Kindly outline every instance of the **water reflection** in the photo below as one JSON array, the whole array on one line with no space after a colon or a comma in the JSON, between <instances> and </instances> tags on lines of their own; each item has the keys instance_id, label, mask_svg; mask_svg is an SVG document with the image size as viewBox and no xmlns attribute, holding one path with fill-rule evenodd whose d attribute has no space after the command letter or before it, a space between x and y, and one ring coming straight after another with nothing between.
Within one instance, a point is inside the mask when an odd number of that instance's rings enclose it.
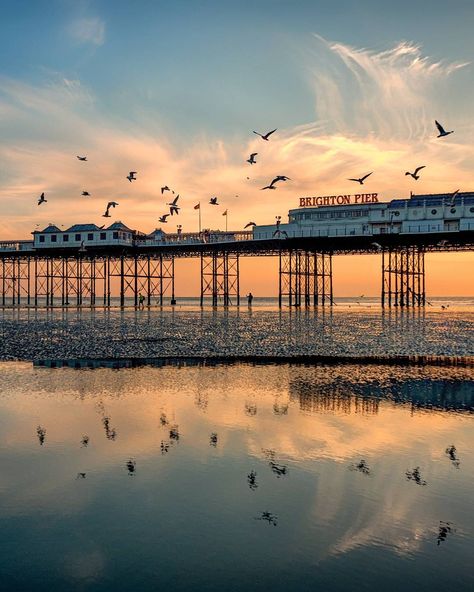
<instances>
[{"instance_id":1,"label":"water reflection","mask_svg":"<svg viewBox=\"0 0 474 592\"><path fill-rule=\"evenodd\" d=\"M471 502L474 456L472 438L472 371L466 368L451 368L226 364L187 363L122 368L56 369L11 363L0 365L0 460L7 470L0 473L1 528L0 569L7 589L85 589L85 574L95 573L89 587L101 592L122 588L125 580L130 589L214 590L219 588L284 591L289 590L402 589L407 581L418 590L450 589L453 580L460 591L471 590L469 563L474 546L466 534L474 529ZM196 402L196 395L207 401L205 414ZM37 436L42 449L32 435L32 426L37 426ZM46 579L43 588L36 586L40 576Z\"/></svg>"}]
</instances>

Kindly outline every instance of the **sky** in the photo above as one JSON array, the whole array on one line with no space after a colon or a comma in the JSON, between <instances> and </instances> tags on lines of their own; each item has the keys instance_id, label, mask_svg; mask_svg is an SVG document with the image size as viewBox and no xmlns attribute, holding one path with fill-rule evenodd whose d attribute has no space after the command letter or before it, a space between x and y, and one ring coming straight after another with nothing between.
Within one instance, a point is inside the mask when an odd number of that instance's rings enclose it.
<instances>
[{"instance_id":1,"label":"sky","mask_svg":"<svg viewBox=\"0 0 474 592\"><path fill-rule=\"evenodd\" d=\"M183 208L179 220L184 232L198 230L196 203L201 202L203 227L225 228L222 212L227 208L229 229L241 229L250 219L262 225L298 206L300 196L355 192L347 178L374 171L366 188L387 200L415 193L474 190L473 35L474 5L473 1L400 1L390 6L375 0L307 1L265 0L243 1L162 1L0 0L0 239L27 239L33 229L52 223L66 226L81 222L103 223L102 214L109 199L119 203L111 218L148 233L159 225L158 216L168 211L159 188L167 184L180 194ZM474 294L474 279L461 271L474 262L472 253L430 258L428 288L434 294ZM359 258L355 275L353 258L340 258L339 295L359 293L360 277L366 276L373 294L379 290L378 266L371 258ZM278 285L272 265L250 262L243 286L263 295L273 293ZM278 173L292 178L273 192L259 192ZM456 132L441 141L436 138L434 118ZM403 174L421 164L427 166L418 182ZM251 131L265 132L277 128L270 142L264 142ZM130 170L138 171L137 182L129 183L125 178ZM245 162L251 152L258 152L256 166ZM212 195L219 196L220 208L207 205ZM48 202L38 208L37 197L44 191ZM178 221L174 220L163 228L172 233ZM446 282L446 269L450 269L455 281ZM87 163L78 162L76 155L88 155ZM90 198L80 198L84 189L92 193Z\"/></svg>"}]
</instances>

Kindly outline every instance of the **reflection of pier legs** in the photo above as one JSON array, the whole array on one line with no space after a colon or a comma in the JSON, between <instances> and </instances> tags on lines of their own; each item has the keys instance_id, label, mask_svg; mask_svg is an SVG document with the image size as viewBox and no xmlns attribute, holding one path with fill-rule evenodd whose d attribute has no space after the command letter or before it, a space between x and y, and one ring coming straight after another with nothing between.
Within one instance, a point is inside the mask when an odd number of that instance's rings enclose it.
<instances>
[{"instance_id":1,"label":"reflection of pier legs","mask_svg":"<svg viewBox=\"0 0 474 592\"><path fill-rule=\"evenodd\" d=\"M233 297L236 304L240 305L239 282L239 255L225 252L221 253L215 252L209 256L201 255L201 294L200 298L201 306L203 305L205 296L211 296L213 306L217 306L220 299L225 306L231 305Z\"/></svg>"},{"instance_id":2,"label":"reflection of pier legs","mask_svg":"<svg viewBox=\"0 0 474 592\"><path fill-rule=\"evenodd\" d=\"M410 246L396 250L382 251L382 306L394 306L407 307L424 306L426 301L425 296L425 276L424 253L423 248Z\"/></svg>"},{"instance_id":3,"label":"reflection of pier legs","mask_svg":"<svg viewBox=\"0 0 474 592\"><path fill-rule=\"evenodd\" d=\"M291 251L286 254L280 252L279 265L279 306L281 307L284 299L288 298L288 305L298 307L303 304L306 306L333 305L332 274L332 255L327 253L318 253L303 251Z\"/></svg>"}]
</instances>

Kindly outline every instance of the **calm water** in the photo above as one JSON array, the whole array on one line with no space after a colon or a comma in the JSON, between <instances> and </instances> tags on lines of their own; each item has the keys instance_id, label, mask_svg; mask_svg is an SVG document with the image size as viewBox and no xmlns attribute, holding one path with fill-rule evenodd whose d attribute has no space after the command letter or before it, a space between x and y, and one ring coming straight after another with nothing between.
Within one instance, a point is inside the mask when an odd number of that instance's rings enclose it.
<instances>
[{"instance_id":1,"label":"calm water","mask_svg":"<svg viewBox=\"0 0 474 592\"><path fill-rule=\"evenodd\" d=\"M269 590L279 591L414 590L472 590L474 453L473 444L474 375L469 368L306 367L295 365L197 365L86 370L36 368L31 363L6 362L0 363L0 581L2 590L28 591Z\"/></svg>"}]
</instances>

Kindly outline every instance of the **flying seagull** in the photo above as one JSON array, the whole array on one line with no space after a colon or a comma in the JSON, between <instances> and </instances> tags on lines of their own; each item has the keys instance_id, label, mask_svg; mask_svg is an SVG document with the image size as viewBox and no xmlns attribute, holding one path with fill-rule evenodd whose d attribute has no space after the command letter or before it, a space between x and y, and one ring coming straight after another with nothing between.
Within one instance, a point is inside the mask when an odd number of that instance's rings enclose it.
<instances>
[{"instance_id":1,"label":"flying seagull","mask_svg":"<svg viewBox=\"0 0 474 592\"><path fill-rule=\"evenodd\" d=\"M169 206L170 206L170 212L171 216L172 216L176 213L178 216L180 207L176 205L179 198L179 193L172 202L165 204Z\"/></svg>"},{"instance_id":2,"label":"flying seagull","mask_svg":"<svg viewBox=\"0 0 474 592\"><path fill-rule=\"evenodd\" d=\"M269 136L274 133L277 129L278 128L276 128L272 130L263 135L258 132L254 131L252 132L255 134L259 136L264 140L268 141L269 140Z\"/></svg>"},{"instance_id":3,"label":"flying seagull","mask_svg":"<svg viewBox=\"0 0 474 592\"><path fill-rule=\"evenodd\" d=\"M290 178L284 175L277 175L273 180L271 184L273 184L279 181L284 181L291 180Z\"/></svg>"},{"instance_id":4,"label":"flying seagull","mask_svg":"<svg viewBox=\"0 0 474 592\"><path fill-rule=\"evenodd\" d=\"M377 250L379 251L382 250L382 246L378 243L376 242L372 242L371 245L372 246Z\"/></svg>"},{"instance_id":5,"label":"flying seagull","mask_svg":"<svg viewBox=\"0 0 474 592\"><path fill-rule=\"evenodd\" d=\"M168 214L166 214L159 217L159 222L163 223L167 223L167 222L166 218L170 215Z\"/></svg>"},{"instance_id":6,"label":"flying seagull","mask_svg":"<svg viewBox=\"0 0 474 592\"><path fill-rule=\"evenodd\" d=\"M45 202L47 202L46 198L45 200L45 196L44 192L43 192L38 200L38 205L40 205Z\"/></svg>"},{"instance_id":7,"label":"flying seagull","mask_svg":"<svg viewBox=\"0 0 474 592\"><path fill-rule=\"evenodd\" d=\"M416 168L414 172L412 173L408 171L404 174L406 175L410 175L414 180L418 180L419 178L418 172L422 169L425 168L425 165L424 165Z\"/></svg>"},{"instance_id":8,"label":"flying seagull","mask_svg":"<svg viewBox=\"0 0 474 592\"><path fill-rule=\"evenodd\" d=\"M126 177L126 178L131 182L137 179L136 178L135 176L137 173L136 171L132 171L128 173L130 174Z\"/></svg>"},{"instance_id":9,"label":"flying seagull","mask_svg":"<svg viewBox=\"0 0 474 592\"><path fill-rule=\"evenodd\" d=\"M77 155L77 159L81 161L87 161L87 156L81 156Z\"/></svg>"},{"instance_id":10,"label":"flying seagull","mask_svg":"<svg viewBox=\"0 0 474 592\"><path fill-rule=\"evenodd\" d=\"M454 130L450 131L446 131L443 127L439 122L435 120L435 123L437 128L439 132L438 138L446 136L452 133L454 133Z\"/></svg>"},{"instance_id":11,"label":"flying seagull","mask_svg":"<svg viewBox=\"0 0 474 592\"><path fill-rule=\"evenodd\" d=\"M251 165L256 163L255 156L259 154L257 153L251 153L249 158L248 158L246 162L250 163Z\"/></svg>"},{"instance_id":12,"label":"flying seagull","mask_svg":"<svg viewBox=\"0 0 474 592\"><path fill-rule=\"evenodd\" d=\"M82 196L90 196L91 194L87 191L82 191Z\"/></svg>"},{"instance_id":13,"label":"flying seagull","mask_svg":"<svg viewBox=\"0 0 474 592\"><path fill-rule=\"evenodd\" d=\"M216 197L211 197L209 203L212 205L219 205L217 200L219 199Z\"/></svg>"},{"instance_id":14,"label":"flying seagull","mask_svg":"<svg viewBox=\"0 0 474 592\"><path fill-rule=\"evenodd\" d=\"M348 180L354 181L359 183L362 185L365 179L371 175L372 174L374 174L371 172L360 178L349 178Z\"/></svg>"},{"instance_id":15,"label":"flying seagull","mask_svg":"<svg viewBox=\"0 0 474 592\"><path fill-rule=\"evenodd\" d=\"M247 223L244 227L245 230L246 228L256 226L256 223L254 222L251 222Z\"/></svg>"},{"instance_id":16,"label":"flying seagull","mask_svg":"<svg viewBox=\"0 0 474 592\"><path fill-rule=\"evenodd\" d=\"M274 190L276 189L275 184L276 180L274 178L270 184L262 188L261 189L261 190L270 189Z\"/></svg>"},{"instance_id":17,"label":"flying seagull","mask_svg":"<svg viewBox=\"0 0 474 592\"><path fill-rule=\"evenodd\" d=\"M170 188L166 185L162 187L161 188L161 194L165 193L163 192L166 191L170 191Z\"/></svg>"},{"instance_id":18,"label":"flying seagull","mask_svg":"<svg viewBox=\"0 0 474 592\"><path fill-rule=\"evenodd\" d=\"M451 195L451 199L449 205L449 207L454 207L455 203L455 199L460 190L458 189Z\"/></svg>"},{"instance_id":19,"label":"flying seagull","mask_svg":"<svg viewBox=\"0 0 474 592\"><path fill-rule=\"evenodd\" d=\"M112 201L110 202L108 202L105 213L104 212L103 217L110 217L110 215L109 211L111 207L114 208L118 205L120 205L116 202Z\"/></svg>"}]
</instances>

